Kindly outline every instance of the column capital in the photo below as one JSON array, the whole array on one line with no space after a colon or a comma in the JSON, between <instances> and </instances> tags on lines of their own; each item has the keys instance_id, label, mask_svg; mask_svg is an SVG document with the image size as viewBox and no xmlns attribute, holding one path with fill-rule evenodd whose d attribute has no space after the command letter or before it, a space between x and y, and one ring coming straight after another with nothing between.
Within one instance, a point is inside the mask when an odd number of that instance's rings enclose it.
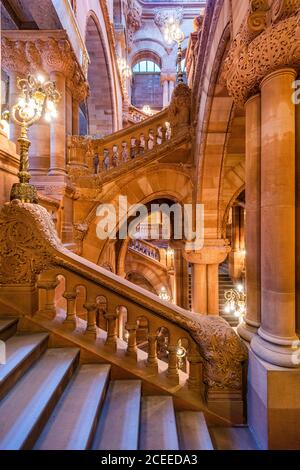
<instances>
[{"instance_id":1,"label":"column capital","mask_svg":"<svg viewBox=\"0 0 300 470\"><path fill-rule=\"evenodd\" d=\"M25 75L31 72L50 74L54 72L62 73L69 82L72 93L80 103L88 96L89 88L84 73L78 61L67 36L64 31L53 32L41 31L2 31L2 65L4 69L8 74L13 72Z\"/></svg>"},{"instance_id":2,"label":"column capital","mask_svg":"<svg viewBox=\"0 0 300 470\"><path fill-rule=\"evenodd\" d=\"M225 77L229 92L237 105L243 106L249 97L258 91L261 81L272 72L288 66L297 68L300 59L299 14L299 0L279 0L272 2L265 0L258 2L251 0L248 16L243 23L230 48L225 67Z\"/></svg>"},{"instance_id":3,"label":"column capital","mask_svg":"<svg viewBox=\"0 0 300 470\"><path fill-rule=\"evenodd\" d=\"M182 252L184 258L189 262L193 264L202 264L206 265L211 264L221 264L226 258L231 249L227 241L219 238L215 240L205 240L204 246L201 250L197 251L193 251L189 252L184 250Z\"/></svg>"}]
</instances>

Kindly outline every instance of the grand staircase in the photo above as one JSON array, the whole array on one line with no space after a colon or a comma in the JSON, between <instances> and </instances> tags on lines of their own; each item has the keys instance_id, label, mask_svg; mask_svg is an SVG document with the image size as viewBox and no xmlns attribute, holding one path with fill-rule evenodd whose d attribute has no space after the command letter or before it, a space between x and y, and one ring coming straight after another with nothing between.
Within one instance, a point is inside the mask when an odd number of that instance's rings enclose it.
<instances>
[{"instance_id":1,"label":"grand staircase","mask_svg":"<svg viewBox=\"0 0 300 470\"><path fill-rule=\"evenodd\" d=\"M247 427L208 428L202 412L182 410L175 405L171 396L144 394L142 380L114 379L110 365L99 363L87 363L81 356L80 348L70 347L53 348L49 343L49 333L18 334L18 319L4 316L0 321L0 339L6 343L6 364L0 366L0 450L32 449L37 450L82 450L86 449L101 450L205 450L238 448L255 449L256 445Z\"/></svg>"}]
</instances>

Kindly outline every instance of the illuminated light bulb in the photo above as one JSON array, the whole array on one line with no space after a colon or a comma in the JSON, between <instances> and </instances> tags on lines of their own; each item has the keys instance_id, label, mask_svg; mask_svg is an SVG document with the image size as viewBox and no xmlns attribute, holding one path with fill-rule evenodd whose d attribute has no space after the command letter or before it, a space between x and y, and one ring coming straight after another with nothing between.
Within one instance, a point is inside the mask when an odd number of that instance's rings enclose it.
<instances>
[{"instance_id":1,"label":"illuminated light bulb","mask_svg":"<svg viewBox=\"0 0 300 470\"><path fill-rule=\"evenodd\" d=\"M225 313L230 313L230 307L228 306L227 305L224 309Z\"/></svg>"},{"instance_id":2,"label":"illuminated light bulb","mask_svg":"<svg viewBox=\"0 0 300 470\"><path fill-rule=\"evenodd\" d=\"M234 312L234 316L238 318L239 318L241 314L240 313L240 312L235 310Z\"/></svg>"},{"instance_id":3,"label":"illuminated light bulb","mask_svg":"<svg viewBox=\"0 0 300 470\"><path fill-rule=\"evenodd\" d=\"M18 106L22 108L24 108L26 106L26 102L24 98L20 98L18 102Z\"/></svg>"},{"instance_id":4,"label":"illuminated light bulb","mask_svg":"<svg viewBox=\"0 0 300 470\"><path fill-rule=\"evenodd\" d=\"M45 112L45 119L47 122L51 122L52 118L51 119L51 114L47 112L46 114Z\"/></svg>"},{"instance_id":5,"label":"illuminated light bulb","mask_svg":"<svg viewBox=\"0 0 300 470\"><path fill-rule=\"evenodd\" d=\"M238 292L243 292L244 289L242 284L239 284L237 287Z\"/></svg>"},{"instance_id":6,"label":"illuminated light bulb","mask_svg":"<svg viewBox=\"0 0 300 470\"><path fill-rule=\"evenodd\" d=\"M53 111L55 110L55 105L53 101L49 100L47 100L47 109L52 112Z\"/></svg>"},{"instance_id":7,"label":"illuminated light bulb","mask_svg":"<svg viewBox=\"0 0 300 470\"><path fill-rule=\"evenodd\" d=\"M53 118L57 118L58 114L57 110L55 109L54 108L51 112L51 117Z\"/></svg>"},{"instance_id":8,"label":"illuminated light bulb","mask_svg":"<svg viewBox=\"0 0 300 470\"><path fill-rule=\"evenodd\" d=\"M24 112L28 117L30 119L34 117L35 112L33 108L27 105L26 105L24 109Z\"/></svg>"},{"instance_id":9,"label":"illuminated light bulb","mask_svg":"<svg viewBox=\"0 0 300 470\"><path fill-rule=\"evenodd\" d=\"M32 109L34 109L36 107L36 103L34 99L32 98L30 98L28 102L28 106Z\"/></svg>"},{"instance_id":10,"label":"illuminated light bulb","mask_svg":"<svg viewBox=\"0 0 300 470\"><path fill-rule=\"evenodd\" d=\"M37 76L37 81L41 84L43 84L45 82L45 78L44 76L40 74L40 75Z\"/></svg>"}]
</instances>

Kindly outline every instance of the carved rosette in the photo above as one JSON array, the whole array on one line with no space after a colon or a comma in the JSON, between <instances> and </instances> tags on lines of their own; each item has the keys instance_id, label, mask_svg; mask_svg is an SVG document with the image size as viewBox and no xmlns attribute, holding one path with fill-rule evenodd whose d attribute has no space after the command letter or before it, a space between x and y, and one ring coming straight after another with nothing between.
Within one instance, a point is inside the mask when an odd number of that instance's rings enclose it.
<instances>
[{"instance_id":1,"label":"carved rosette","mask_svg":"<svg viewBox=\"0 0 300 470\"><path fill-rule=\"evenodd\" d=\"M229 92L238 106L243 106L247 99L258 91L262 79L272 72L281 68L290 67L300 71L300 39L299 34L300 6L299 2L291 2L289 9L285 1L281 0L272 4L272 9L269 11L263 10L267 26L263 27L264 21L256 30L249 26L253 23L248 19L247 24L243 25L240 31L233 42L226 60L224 74ZM275 13L276 23L273 19ZM250 19L252 13L250 11L249 17Z\"/></svg>"},{"instance_id":2,"label":"carved rosette","mask_svg":"<svg viewBox=\"0 0 300 470\"><path fill-rule=\"evenodd\" d=\"M8 73L13 72L19 73L23 75L30 73L45 72L49 74L52 72L59 72L65 75L72 93L80 103L88 97L89 89L88 84L68 40L51 37L47 37L47 39L26 40L22 41L9 39L4 36L2 40L2 66Z\"/></svg>"}]
</instances>

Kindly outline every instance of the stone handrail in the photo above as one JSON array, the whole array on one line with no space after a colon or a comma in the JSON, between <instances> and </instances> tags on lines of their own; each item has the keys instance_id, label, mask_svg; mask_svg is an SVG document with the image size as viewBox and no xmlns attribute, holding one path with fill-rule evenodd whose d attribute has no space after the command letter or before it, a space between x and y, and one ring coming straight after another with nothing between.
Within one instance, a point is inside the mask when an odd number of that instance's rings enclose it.
<instances>
[{"instance_id":1,"label":"stone handrail","mask_svg":"<svg viewBox=\"0 0 300 470\"><path fill-rule=\"evenodd\" d=\"M141 110L132 105L130 105L129 108L128 118L129 122L133 123L134 124L139 123L149 118L149 115L148 115Z\"/></svg>"},{"instance_id":2,"label":"stone handrail","mask_svg":"<svg viewBox=\"0 0 300 470\"><path fill-rule=\"evenodd\" d=\"M143 156L152 151L166 142L171 141L172 135L172 129L168 119L168 112L164 111L135 125L126 128L100 139L94 139L89 136L69 136L67 144L68 154L68 166L70 171L81 169L91 174L102 174L115 169Z\"/></svg>"},{"instance_id":3,"label":"stone handrail","mask_svg":"<svg viewBox=\"0 0 300 470\"><path fill-rule=\"evenodd\" d=\"M16 304L19 297L21 306L25 304L25 292L32 294L36 287L45 294L40 296L39 310L54 316L55 290L58 284L58 275L64 276L66 289L63 295L67 302L66 323L74 325L76 294L76 286L85 286L86 295L84 307L87 311L86 334L90 337L90 341L96 341L97 331L96 325L97 309L97 299L105 297L107 301L107 309L103 316L107 326L106 346L113 355L117 352L117 325L121 307L125 307L127 312L128 356L137 357L136 332L139 318L147 319L149 331L148 338L148 366L153 367L154 374L157 362L157 331L163 327L169 331L168 358L168 379L178 384L177 345L184 338L188 343L187 358L188 383L190 387L200 389L205 385L207 393L214 390L237 394L242 392L242 365L247 357L247 350L233 329L221 317L194 314L161 300L156 296L105 270L65 249L55 231L53 223L46 209L40 206L14 201L5 205L0 212L0 288L2 305L11 301L11 289L13 289Z\"/></svg>"}]
</instances>

